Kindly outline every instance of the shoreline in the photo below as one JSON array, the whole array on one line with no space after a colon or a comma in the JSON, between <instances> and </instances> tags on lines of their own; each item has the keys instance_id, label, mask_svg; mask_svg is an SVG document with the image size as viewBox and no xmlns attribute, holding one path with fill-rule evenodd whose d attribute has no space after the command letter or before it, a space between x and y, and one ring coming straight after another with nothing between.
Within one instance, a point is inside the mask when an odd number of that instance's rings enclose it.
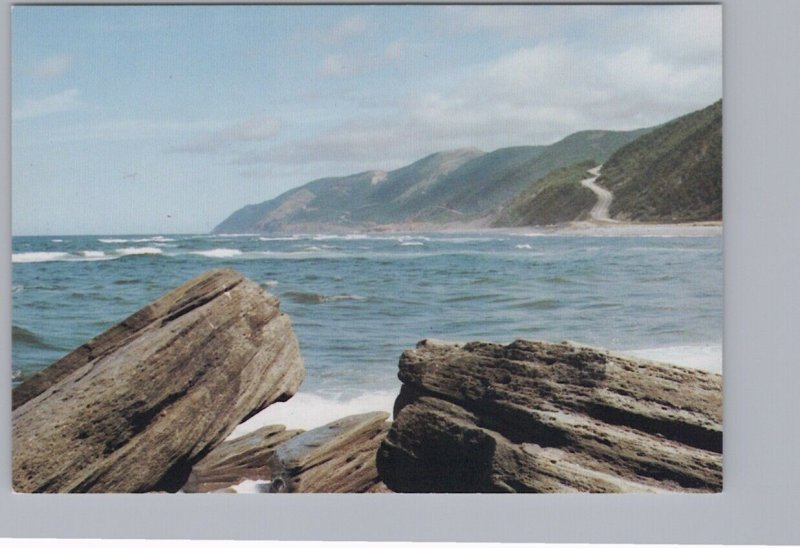
<instances>
[{"instance_id":1,"label":"shoreline","mask_svg":"<svg viewBox=\"0 0 800 548\"><path fill-rule=\"evenodd\" d=\"M384 225L367 229L353 230L358 233L418 233L422 232L441 233L508 234L512 235L549 236L575 235L582 236L657 236L686 237L699 236L704 237L721 236L723 232L723 221L709 221L682 223L631 223L619 222L575 221L568 223L555 225L514 227L492 227L469 223L457 224L433 225L424 223L412 224Z\"/></svg>"}]
</instances>

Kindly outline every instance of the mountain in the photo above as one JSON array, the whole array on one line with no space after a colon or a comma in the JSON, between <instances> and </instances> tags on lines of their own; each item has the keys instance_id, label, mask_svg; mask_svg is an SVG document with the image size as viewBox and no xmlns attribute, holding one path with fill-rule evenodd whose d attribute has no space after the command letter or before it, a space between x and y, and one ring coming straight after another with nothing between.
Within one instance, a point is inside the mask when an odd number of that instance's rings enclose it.
<instances>
[{"instance_id":1,"label":"mountain","mask_svg":"<svg viewBox=\"0 0 800 548\"><path fill-rule=\"evenodd\" d=\"M369 171L348 176L319 179L259 204L249 205L235 212L213 229L215 233L274 232L299 232L333 229L369 229L388 224L465 222L491 219L511 200L553 170L591 159L597 162L604 162L620 147L647 133L650 129L621 132L594 130L575 133L550 146L524 146L504 148L487 153L474 149L461 149L433 154L404 167L389 172Z\"/></svg>"},{"instance_id":2,"label":"mountain","mask_svg":"<svg viewBox=\"0 0 800 548\"><path fill-rule=\"evenodd\" d=\"M604 165L597 183L613 192L614 196L610 209L611 218L645 222L681 222L711 220L722 220L722 105L721 100L703 109L678 118L662 126L617 150Z\"/></svg>"},{"instance_id":3,"label":"mountain","mask_svg":"<svg viewBox=\"0 0 800 548\"><path fill-rule=\"evenodd\" d=\"M587 178L587 171L598 164L594 161L585 161L570 166L554 170L513 198L498 214L492 223L493 227L507 227L557 224L586 219L597 200L596 194L581 184L581 180Z\"/></svg>"}]
</instances>

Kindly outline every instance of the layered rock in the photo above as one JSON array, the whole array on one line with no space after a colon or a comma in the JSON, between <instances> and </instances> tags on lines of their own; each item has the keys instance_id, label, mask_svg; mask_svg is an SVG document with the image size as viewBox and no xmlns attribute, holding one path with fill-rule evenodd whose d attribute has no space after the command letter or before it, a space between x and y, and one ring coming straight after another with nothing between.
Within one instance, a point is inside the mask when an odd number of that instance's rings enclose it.
<instances>
[{"instance_id":1,"label":"layered rock","mask_svg":"<svg viewBox=\"0 0 800 548\"><path fill-rule=\"evenodd\" d=\"M401 356L399 378L404 383L395 407L395 421L378 453L378 467L382 479L393 491L414 492L565 492L720 491L722 484L722 408L720 375L620 356L609 352L568 344L517 341L509 345L474 343L463 345L424 341Z\"/></svg>"},{"instance_id":2,"label":"layered rock","mask_svg":"<svg viewBox=\"0 0 800 548\"><path fill-rule=\"evenodd\" d=\"M201 493L224 490L240 483L245 480L272 480L272 471L267 464L277 446L302 433L302 430L288 430L282 425L269 425L241 437L221 443L193 467L188 480L181 490L187 493Z\"/></svg>"},{"instance_id":3,"label":"layered rock","mask_svg":"<svg viewBox=\"0 0 800 548\"><path fill-rule=\"evenodd\" d=\"M272 471L271 493L293 492L316 493L346 493L385 492L386 488L379 479L376 464L376 453L389 428L388 420L389 414L385 412L373 412L343 418L321 427L303 433L278 446L266 466Z\"/></svg>"},{"instance_id":4,"label":"layered rock","mask_svg":"<svg viewBox=\"0 0 800 548\"><path fill-rule=\"evenodd\" d=\"M304 368L288 317L280 312L278 299L264 292L259 286L231 270L213 270L184 284L84 345L13 390L13 488L20 492L139 492L155 490L174 491L185 483L191 466L227 437L236 425L273 403L293 396L304 378Z\"/></svg>"}]
</instances>

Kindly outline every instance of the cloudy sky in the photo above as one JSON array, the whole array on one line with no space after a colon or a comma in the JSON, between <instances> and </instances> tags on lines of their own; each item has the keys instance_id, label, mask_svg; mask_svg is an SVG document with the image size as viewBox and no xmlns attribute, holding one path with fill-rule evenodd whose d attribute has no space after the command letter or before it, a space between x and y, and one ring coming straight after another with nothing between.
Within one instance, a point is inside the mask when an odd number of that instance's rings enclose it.
<instances>
[{"instance_id":1,"label":"cloudy sky","mask_svg":"<svg viewBox=\"0 0 800 548\"><path fill-rule=\"evenodd\" d=\"M629 129L657 124L712 103L722 96L720 6L301 6L15 6L12 13L12 220L14 234L96 234L205 232L244 204L260 202L316 178L375 169L394 169L435 151L475 146L486 151L511 145L548 144L582 129Z\"/></svg>"}]
</instances>

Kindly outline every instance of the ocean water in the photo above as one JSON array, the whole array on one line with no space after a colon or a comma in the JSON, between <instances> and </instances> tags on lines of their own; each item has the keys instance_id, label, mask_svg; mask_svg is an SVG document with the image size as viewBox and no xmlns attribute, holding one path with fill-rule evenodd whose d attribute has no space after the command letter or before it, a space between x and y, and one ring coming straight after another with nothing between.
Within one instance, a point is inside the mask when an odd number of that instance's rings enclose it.
<instances>
[{"instance_id":1,"label":"ocean water","mask_svg":"<svg viewBox=\"0 0 800 548\"><path fill-rule=\"evenodd\" d=\"M290 315L308 374L302 388L289 403L272 406L260 422L282 422L291 427L312 427L353 412L390 408L399 388L397 365L401 352L423 338L508 342L520 338L556 341L570 340L687 366L722 371L722 245L721 236L667 237L489 233L457 234L316 234L274 237L253 235L58 236L13 238L12 374L15 384L193 276L215 267L232 267L280 298L282 309Z\"/></svg>"}]
</instances>

